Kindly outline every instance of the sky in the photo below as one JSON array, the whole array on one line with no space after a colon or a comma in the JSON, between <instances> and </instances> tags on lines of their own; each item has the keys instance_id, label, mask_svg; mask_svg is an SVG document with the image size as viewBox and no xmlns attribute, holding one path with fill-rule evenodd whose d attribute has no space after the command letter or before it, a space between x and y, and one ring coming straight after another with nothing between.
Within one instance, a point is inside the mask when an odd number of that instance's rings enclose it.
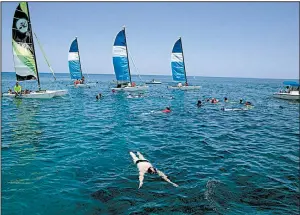
<instances>
[{"instance_id":1,"label":"sky","mask_svg":"<svg viewBox=\"0 0 300 215\"><path fill-rule=\"evenodd\" d=\"M90 74L114 74L112 59L112 47L116 35L125 24L128 49L137 68L131 66L132 74L171 75L171 68L170 63L172 47L178 38L182 37L187 76L229 77L262 78L299 79L299 2L223 2L174 2L170 3L160 2L38 2L30 2L29 6L33 30L41 42L52 67L56 73L68 73L68 50L73 39L77 35L83 72ZM13 14L19 2L2 2L2 72L14 71L11 40L11 31ZM35 46L39 72L50 72L36 41Z\"/></svg>"}]
</instances>

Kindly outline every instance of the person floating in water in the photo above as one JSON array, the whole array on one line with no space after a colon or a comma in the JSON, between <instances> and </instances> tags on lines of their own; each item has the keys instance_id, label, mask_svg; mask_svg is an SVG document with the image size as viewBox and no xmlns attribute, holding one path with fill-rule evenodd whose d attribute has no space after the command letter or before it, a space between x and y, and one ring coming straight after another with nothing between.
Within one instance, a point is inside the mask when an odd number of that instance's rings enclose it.
<instances>
[{"instance_id":1,"label":"person floating in water","mask_svg":"<svg viewBox=\"0 0 300 215\"><path fill-rule=\"evenodd\" d=\"M201 100L198 100L197 105L198 108L202 106L202 104Z\"/></svg>"},{"instance_id":2,"label":"person floating in water","mask_svg":"<svg viewBox=\"0 0 300 215\"><path fill-rule=\"evenodd\" d=\"M220 101L215 98L212 98L211 103L215 104L219 102Z\"/></svg>"},{"instance_id":3,"label":"person floating in water","mask_svg":"<svg viewBox=\"0 0 300 215\"><path fill-rule=\"evenodd\" d=\"M96 99L98 100L102 98L103 97L101 93L100 92L97 96L96 94Z\"/></svg>"},{"instance_id":4,"label":"person floating in water","mask_svg":"<svg viewBox=\"0 0 300 215\"><path fill-rule=\"evenodd\" d=\"M165 107L167 108L161 111L164 113L170 113L171 111L170 107Z\"/></svg>"},{"instance_id":5,"label":"person floating in water","mask_svg":"<svg viewBox=\"0 0 300 215\"><path fill-rule=\"evenodd\" d=\"M16 85L14 87L14 92L16 95L20 95L22 93L22 89L21 84L20 86L18 82L16 82Z\"/></svg>"},{"instance_id":6,"label":"person floating in water","mask_svg":"<svg viewBox=\"0 0 300 215\"><path fill-rule=\"evenodd\" d=\"M138 157L132 152L130 152L130 154L133 160L134 164L136 164L139 171L139 189L141 188L143 184L144 176L146 173L153 174L157 174L163 178L166 181L172 184L173 186L178 187L178 185L170 181L164 173L160 171L156 168L154 168L152 164L147 160L145 158L140 152L137 152Z\"/></svg>"},{"instance_id":7,"label":"person floating in water","mask_svg":"<svg viewBox=\"0 0 300 215\"><path fill-rule=\"evenodd\" d=\"M243 104L243 99L240 99L240 102L238 103Z\"/></svg>"},{"instance_id":8,"label":"person floating in water","mask_svg":"<svg viewBox=\"0 0 300 215\"><path fill-rule=\"evenodd\" d=\"M228 102L228 101L227 97L224 97L224 102Z\"/></svg>"}]
</instances>

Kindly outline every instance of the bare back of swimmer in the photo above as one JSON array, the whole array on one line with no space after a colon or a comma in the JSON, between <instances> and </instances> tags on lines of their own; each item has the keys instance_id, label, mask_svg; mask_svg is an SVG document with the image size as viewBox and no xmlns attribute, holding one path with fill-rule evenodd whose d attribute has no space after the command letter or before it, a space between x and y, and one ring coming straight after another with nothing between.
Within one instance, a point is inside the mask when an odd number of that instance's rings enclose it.
<instances>
[{"instance_id":1,"label":"bare back of swimmer","mask_svg":"<svg viewBox=\"0 0 300 215\"><path fill-rule=\"evenodd\" d=\"M146 173L153 174L157 174L160 176L166 181L172 184L173 186L178 187L178 185L170 181L164 173L153 167L153 165L147 160L144 157L140 152L137 152L138 157L132 152L130 152L130 154L132 158L134 163L137 164L137 167L139 171L139 188L141 188L143 184L144 176Z\"/></svg>"}]
</instances>

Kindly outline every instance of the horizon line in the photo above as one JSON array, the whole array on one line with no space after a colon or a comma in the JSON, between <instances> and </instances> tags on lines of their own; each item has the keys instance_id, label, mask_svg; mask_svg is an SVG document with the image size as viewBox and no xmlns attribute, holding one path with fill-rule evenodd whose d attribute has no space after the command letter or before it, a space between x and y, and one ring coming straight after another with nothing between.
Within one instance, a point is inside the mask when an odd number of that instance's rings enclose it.
<instances>
[{"instance_id":1,"label":"horizon line","mask_svg":"<svg viewBox=\"0 0 300 215\"><path fill-rule=\"evenodd\" d=\"M290 79L292 80L296 80L300 81L300 77L296 78L275 78L265 77L261 78L255 77L243 77L225 76L207 76L191 75L187 75L187 77L196 77L213 78L232 78L249 79L264 79L281 80L286 80ZM172 77L172 75L156 74L130 74L133 76L168 76ZM116 75L113 73L85 73L88 75ZM47 74L51 75L51 73L47 72L38 72L42 74ZM14 72L0 71L2 72L0 73L16 73ZM57 74L70 74L68 73L62 72L64 73L57 72L59 73L54 73Z\"/></svg>"}]
</instances>

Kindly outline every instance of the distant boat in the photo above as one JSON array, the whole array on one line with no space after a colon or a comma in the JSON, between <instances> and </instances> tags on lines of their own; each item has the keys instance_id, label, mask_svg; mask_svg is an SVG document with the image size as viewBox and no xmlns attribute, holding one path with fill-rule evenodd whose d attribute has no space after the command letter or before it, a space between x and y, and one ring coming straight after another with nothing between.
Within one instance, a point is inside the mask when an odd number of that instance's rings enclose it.
<instances>
[{"instance_id":1,"label":"distant boat","mask_svg":"<svg viewBox=\"0 0 300 215\"><path fill-rule=\"evenodd\" d=\"M30 19L28 4L27 2L21 2L16 9L13 19L12 34L12 38L13 56L16 75L17 82L18 81L37 80L38 86L38 91L31 91L18 95L18 97L23 98L50 98L62 96L66 95L68 91L66 90L43 90L41 89L39 76L35 53L32 26ZM17 96L12 93L4 93L3 96L14 97ZM46 60L48 64L51 71L53 72L48 61ZM45 57L43 50L42 51Z\"/></svg>"},{"instance_id":2,"label":"distant boat","mask_svg":"<svg viewBox=\"0 0 300 215\"><path fill-rule=\"evenodd\" d=\"M200 86L193 86L187 85L187 79L185 65L183 51L182 45L182 41L181 36L176 42L173 47L171 57L171 63L172 75L173 81L178 82L178 85L176 86L168 86L169 89L192 90L195 90L200 89ZM185 84L183 85L182 86L182 81Z\"/></svg>"},{"instance_id":3,"label":"distant boat","mask_svg":"<svg viewBox=\"0 0 300 215\"><path fill-rule=\"evenodd\" d=\"M123 27L123 28L117 35L114 42L113 49L113 60L114 70L116 77L117 83L117 87L113 88L112 89L112 90L119 91L143 91L148 90L149 87L145 85L143 86L135 86L135 84L131 79L130 67L129 63L128 54L128 49L126 40L125 27Z\"/></svg>"},{"instance_id":4,"label":"distant boat","mask_svg":"<svg viewBox=\"0 0 300 215\"><path fill-rule=\"evenodd\" d=\"M284 90L280 90L280 92L275 93L274 92L273 97L281 99L290 100L300 100L300 96L299 92L300 88L300 84L296 82L288 81L286 81L282 84L286 86L286 89Z\"/></svg>"},{"instance_id":5,"label":"distant boat","mask_svg":"<svg viewBox=\"0 0 300 215\"><path fill-rule=\"evenodd\" d=\"M153 80L146 82L146 84L162 84L162 82L158 81L157 81L153 79Z\"/></svg>"},{"instance_id":6,"label":"distant boat","mask_svg":"<svg viewBox=\"0 0 300 215\"><path fill-rule=\"evenodd\" d=\"M70 47L68 56L68 60L70 75L72 80L81 80L83 76L82 71L81 63L80 58L78 43L78 40L76 36L75 38L72 42ZM69 86L80 87L87 87L96 86L96 83L81 83L79 84L75 84Z\"/></svg>"}]
</instances>

